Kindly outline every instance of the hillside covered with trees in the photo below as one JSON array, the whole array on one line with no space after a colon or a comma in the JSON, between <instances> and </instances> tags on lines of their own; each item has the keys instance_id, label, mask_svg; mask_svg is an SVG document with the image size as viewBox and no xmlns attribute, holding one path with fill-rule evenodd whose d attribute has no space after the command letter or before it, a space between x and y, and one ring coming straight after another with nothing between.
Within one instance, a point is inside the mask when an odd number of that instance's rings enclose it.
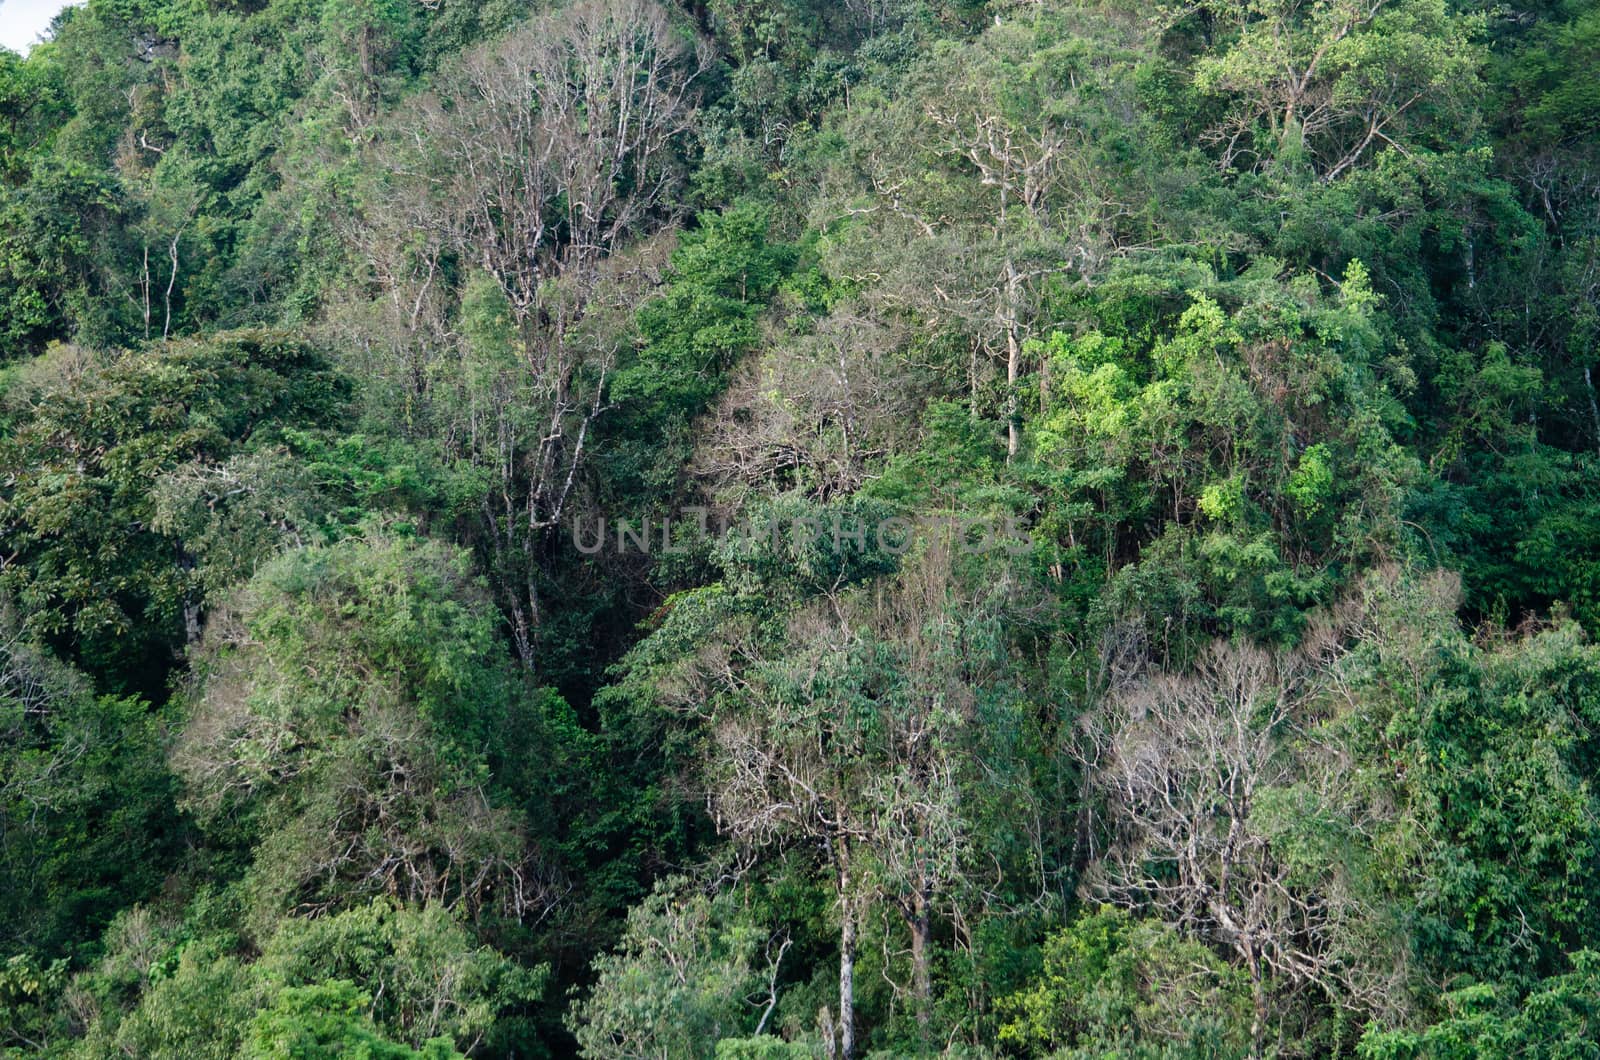
<instances>
[{"instance_id":1,"label":"hillside covered with trees","mask_svg":"<svg viewBox=\"0 0 1600 1060\"><path fill-rule=\"evenodd\" d=\"M88 0L25 57L0 49L0 1054L68 1058L702 1058L706 1059L1600 1057L1600 5L1590 0L362 0Z\"/></svg>"}]
</instances>

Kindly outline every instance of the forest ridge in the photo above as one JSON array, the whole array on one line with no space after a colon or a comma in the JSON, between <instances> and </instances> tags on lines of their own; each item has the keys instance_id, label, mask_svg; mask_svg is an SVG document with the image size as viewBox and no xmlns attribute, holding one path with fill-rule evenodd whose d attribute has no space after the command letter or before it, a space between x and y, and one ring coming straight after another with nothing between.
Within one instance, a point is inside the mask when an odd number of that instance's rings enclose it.
<instances>
[{"instance_id":1,"label":"forest ridge","mask_svg":"<svg viewBox=\"0 0 1600 1060\"><path fill-rule=\"evenodd\" d=\"M57 1058L770 1060L1600 1057L1600 4L1592 0L255 0L92 0L63 11L26 57L0 49L0 1055Z\"/></svg>"}]
</instances>

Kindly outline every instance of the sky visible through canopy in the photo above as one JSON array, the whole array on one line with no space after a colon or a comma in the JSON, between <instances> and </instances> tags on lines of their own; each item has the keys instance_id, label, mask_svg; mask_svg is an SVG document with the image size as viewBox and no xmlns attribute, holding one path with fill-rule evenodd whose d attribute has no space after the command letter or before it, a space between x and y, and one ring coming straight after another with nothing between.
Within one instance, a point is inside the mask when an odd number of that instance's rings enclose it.
<instances>
[{"instance_id":1,"label":"sky visible through canopy","mask_svg":"<svg viewBox=\"0 0 1600 1060\"><path fill-rule=\"evenodd\" d=\"M58 0L0 0L0 44L9 49L25 54L47 28L54 16L68 4Z\"/></svg>"}]
</instances>

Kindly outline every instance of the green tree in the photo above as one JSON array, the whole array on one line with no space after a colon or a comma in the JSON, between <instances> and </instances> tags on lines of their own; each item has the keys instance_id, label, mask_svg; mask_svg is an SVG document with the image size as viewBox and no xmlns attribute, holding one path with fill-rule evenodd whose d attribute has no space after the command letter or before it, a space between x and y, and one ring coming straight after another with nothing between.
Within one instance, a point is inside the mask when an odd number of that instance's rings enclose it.
<instances>
[{"instance_id":1,"label":"green tree","mask_svg":"<svg viewBox=\"0 0 1600 1060\"><path fill-rule=\"evenodd\" d=\"M1017 691L1006 684L1006 632L998 612L1025 591L1006 573L961 571L951 563L957 544L938 540L887 584L827 593L774 621L726 621L713 640L699 645L686 672L661 690L663 706L704 715L708 728L703 771L718 829L757 851L773 852L795 841L821 848L821 870L838 908L838 1026L825 1029L846 1057L858 1047L855 1007L858 946L872 910L891 909L907 939L909 992L918 1035L931 1042L934 1001L932 971L942 909L958 921L981 910L992 894L979 881L992 865L1014 853L986 845L982 809L992 801L1024 814L1025 797L1012 802L1005 795L1029 782L1016 757L1027 732ZM993 577L985 589L967 580Z\"/></svg>"},{"instance_id":2,"label":"green tree","mask_svg":"<svg viewBox=\"0 0 1600 1060\"><path fill-rule=\"evenodd\" d=\"M348 981L336 980L327 983L283 990L270 1006L254 1017L241 1055L252 1060L335 1060L340 1057L355 1060L464 1060L464 1055L452 1048L447 1039L434 1039L418 1050L382 1039L362 1012L369 998Z\"/></svg>"},{"instance_id":3,"label":"green tree","mask_svg":"<svg viewBox=\"0 0 1600 1060\"><path fill-rule=\"evenodd\" d=\"M1517 1004L1510 1004L1504 993L1484 983L1446 993L1442 999L1447 1017L1419 1031L1370 1029L1362 1038L1357 1054L1365 1060L1451 1060L1490 1055L1548 1058L1576 1058L1594 1055L1594 1025L1600 1014L1600 984L1596 954L1588 949L1572 955L1573 971L1546 979Z\"/></svg>"},{"instance_id":4,"label":"green tree","mask_svg":"<svg viewBox=\"0 0 1600 1060\"><path fill-rule=\"evenodd\" d=\"M1390 865L1381 872L1414 904L1415 946L1424 965L1441 977L1463 974L1519 992L1564 969L1568 953L1590 946L1595 887L1590 867L1600 844L1600 808L1589 785L1597 759L1588 721L1595 711L1600 658L1574 622L1481 647L1468 641L1454 621L1460 593L1455 580L1440 574L1429 581L1404 581L1391 590L1368 589L1370 631L1352 650L1345 679L1359 711L1349 709L1330 721L1326 736L1345 748L1351 762L1345 819L1361 819L1384 805L1404 808L1376 838Z\"/></svg>"},{"instance_id":5,"label":"green tree","mask_svg":"<svg viewBox=\"0 0 1600 1060\"><path fill-rule=\"evenodd\" d=\"M67 94L61 79L62 68L52 61L47 48L44 53L31 60L8 52L0 52L0 114L4 114L4 127L0 129L0 184L20 185L28 179L34 159L47 150L56 130L66 117Z\"/></svg>"},{"instance_id":6,"label":"green tree","mask_svg":"<svg viewBox=\"0 0 1600 1060\"><path fill-rule=\"evenodd\" d=\"M236 454L270 448L285 427L322 427L336 422L349 398L348 384L308 344L284 334L251 331L136 353L47 380L35 391L11 395L22 404L18 425L0 443L0 465L6 477L0 491L0 537L12 557L0 579L26 614L25 628L89 669L106 687L162 697L177 648L199 635L203 579L183 540L158 531L156 488L164 476L183 467L210 472ZM238 494L217 499L247 506L253 498Z\"/></svg>"},{"instance_id":7,"label":"green tree","mask_svg":"<svg viewBox=\"0 0 1600 1060\"><path fill-rule=\"evenodd\" d=\"M786 934L772 934L751 923L731 891L708 895L686 879L662 881L651 896L628 912L628 927L618 951L596 959L596 985L571 1012L570 1023L584 1056L602 1060L649 1055L712 1059L720 1040L748 1032L761 1033L776 1006L778 975L790 941Z\"/></svg>"},{"instance_id":8,"label":"green tree","mask_svg":"<svg viewBox=\"0 0 1600 1060\"><path fill-rule=\"evenodd\" d=\"M382 898L329 917L285 920L265 946L252 971L267 984L285 984L286 991L339 982L357 983L371 996L360 1003L361 1014L384 1036L424 1050L441 1040L466 1053L480 1052L490 1041L504 1048L497 1021L540 997L548 970L543 967L527 968L475 938L470 926L437 904L418 908Z\"/></svg>"},{"instance_id":9,"label":"green tree","mask_svg":"<svg viewBox=\"0 0 1600 1060\"><path fill-rule=\"evenodd\" d=\"M437 905L418 907L383 899L315 920L287 918L257 947L238 936L237 893L209 889L191 897L186 908L137 905L118 918L104 937L105 955L73 980L74 1022L87 1023L80 1043L68 1055L90 1057L133 1055L160 1057L258 1055L301 1055L292 1049L356 1049L365 1045L396 1057L477 1054L489 1043L503 1053L526 1047L523 1041L506 1041L510 1014L536 996L544 982L544 968L525 968L477 939L469 927Z\"/></svg>"},{"instance_id":10,"label":"green tree","mask_svg":"<svg viewBox=\"0 0 1600 1060\"><path fill-rule=\"evenodd\" d=\"M555 695L532 689L504 658L495 613L460 551L416 540L376 537L290 553L262 569L225 613L214 618L198 651L188 726L174 753L174 766L187 783L186 802L222 838L234 833L253 848L254 928L259 932L288 910L331 912L385 894L470 912L493 911L517 921L547 909L554 884L508 807L512 779L528 797L557 755L566 707Z\"/></svg>"},{"instance_id":11,"label":"green tree","mask_svg":"<svg viewBox=\"0 0 1600 1060\"><path fill-rule=\"evenodd\" d=\"M1088 911L1045 941L1042 972L1026 989L1003 1000L1001 1009L1010 1015L997 1038L1027 1055L1070 1057L1105 1055L1164 1058L1247 1056L1250 1048L1250 999L1246 977L1200 943L1183 937L1159 922L1135 919L1125 912L1109 908Z\"/></svg>"},{"instance_id":12,"label":"green tree","mask_svg":"<svg viewBox=\"0 0 1600 1060\"><path fill-rule=\"evenodd\" d=\"M184 829L173 802L173 786L164 762L164 719L135 698L96 697L86 680L19 635L15 617L6 609L0 655L0 858L0 952L53 957L95 937L122 907L155 891L170 864Z\"/></svg>"},{"instance_id":13,"label":"green tree","mask_svg":"<svg viewBox=\"0 0 1600 1060\"><path fill-rule=\"evenodd\" d=\"M123 338L128 316L104 268L123 237L118 227L129 206L124 191L113 177L89 166L46 157L34 166L28 182L18 187L0 187L0 331L0 360L8 361L40 351L48 340L79 337L92 344Z\"/></svg>"},{"instance_id":14,"label":"green tree","mask_svg":"<svg viewBox=\"0 0 1600 1060\"><path fill-rule=\"evenodd\" d=\"M1308 279L1286 282L1276 276L1279 264L1266 259L1236 280L1213 288L1228 306L1201 294L1171 323L1138 303L1166 285L1132 268L1097 298L1096 311L1117 327L1073 337L1057 333L1042 346L1050 377L1044 409L1029 433L1034 458L1023 473L1045 499L1035 530L1062 576L1087 583L1086 593L1112 583L1102 601L1127 619L1176 613L1180 628L1163 630L1163 651L1173 633L1196 628L1245 629L1287 641L1296 634L1307 606L1329 597L1342 572L1401 540L1405 499L1419 469L1392 437L1402 420L1372 365L1382 345L1375 322L1377 303L1360 262L1352 263L1338 291L1324 292ZM1131 316L1144 335L1129 335Z\"/></svg>"},{"instance_id":15,"label":"green tree","mask_svg":"<svg viewBox=\"0 0 1600 1060\"><path fill-rule=\"evenodd\" d=\"M1201 59L1195 69L1197 87L1228 102L1228 117L1210 131L1224 169L1306 158L1324 180L1336 180L1372 154L1389 148L1403 155L1424 147L1445 148L1453 132L1470 127L1472 95L1481 59L1471 40L1482 24L1436 0L1367 3L1348 0L1314 0L1303 3L1245 3L1218 6L1217 21L1237 35L1225 49Z\"/></svg>"}]
</instances>

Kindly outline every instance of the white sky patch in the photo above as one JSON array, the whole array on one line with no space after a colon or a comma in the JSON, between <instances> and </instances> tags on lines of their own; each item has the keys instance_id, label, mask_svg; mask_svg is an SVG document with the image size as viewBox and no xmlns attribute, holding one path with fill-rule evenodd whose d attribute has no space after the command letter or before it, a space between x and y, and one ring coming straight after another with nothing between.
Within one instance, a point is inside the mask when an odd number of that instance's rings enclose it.
<instances>
[{"instance_id":1,"label":"white sky patch","mask_svg":"<svg viewBox=\"0 0 1600 1060\"><path fill-rule=\"evenodd\" d=\"M54 16L61 10L70 5L62 0L0 0L0 45L24 55L46 30Z\"/></svg>"}]
</instances>

